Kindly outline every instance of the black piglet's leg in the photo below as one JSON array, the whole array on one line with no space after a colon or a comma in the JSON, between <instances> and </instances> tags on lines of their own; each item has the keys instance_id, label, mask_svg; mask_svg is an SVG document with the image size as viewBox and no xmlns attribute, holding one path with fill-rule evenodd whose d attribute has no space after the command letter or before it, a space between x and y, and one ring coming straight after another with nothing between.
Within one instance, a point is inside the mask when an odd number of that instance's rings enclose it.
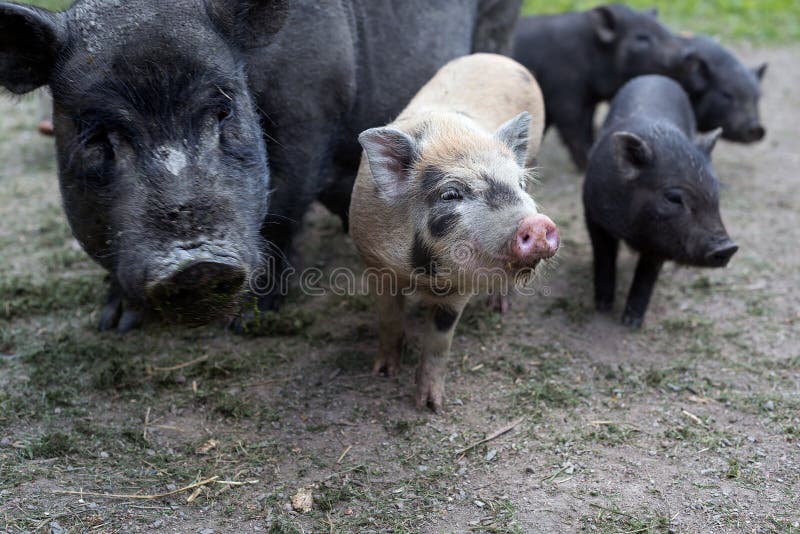
<instances>
[{"instance_id":1,"label":"black piglet's leg","mask_svg":"<svg viewBox=\"0 0 800 534\"><path fill-rule=\"evenodd\" d=\"M596 310L601 311L608 311L613 307L616 285L616 264L619 245L619 241L597 224L587 220L587 225L593 249L593 256L595 300Z\"/></svg>"},{"instance_id":2,"label":"black piglet's leg","mask_svg":"<svg viewBox=\"0 0 800 534\"><path fill-rule=\"evenodd\" d=\"M645 255L641 255L638 262L633 282L628 297L625 310L622 321L625 325L637 328L641 327L652 293L660 271L663 264L663 260Z\"/></svg>"}]
</instances>

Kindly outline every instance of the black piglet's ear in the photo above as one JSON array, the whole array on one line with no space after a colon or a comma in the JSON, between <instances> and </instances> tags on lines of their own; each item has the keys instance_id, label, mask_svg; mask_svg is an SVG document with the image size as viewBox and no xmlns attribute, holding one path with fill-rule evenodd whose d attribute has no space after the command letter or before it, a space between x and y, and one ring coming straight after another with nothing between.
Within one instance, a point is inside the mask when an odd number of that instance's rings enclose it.
<instances>
[{"instance_id":1,"label":"black piglet's ear","mask_svg":"<svg viewBox=\"0 0 800 534\"><path fill-rule=\"evenodd\" d=\"M66 41L63 15L32 7L5 3L0 3L0 85L17 94L24 94L48 83L54 67L59 51Z\"/></svg>"},{"instance_id":2,"label":"black piglet's ear","mask_svg":"<svg viewBox=\"0 0 800 534\"><path fill-rule=\"evenodd\" d=\"M221 31L232 38L236 43L244 48L266 46L283 27L289 14L289 0L206 0L206 4L209 15Z\"/></svg>"},{"instance_id":3,"label":"black piglet's ear","mask_svg":"<svg viewBox=\"0 0 800 534\"><path fill-rule=\"evenodd\" d=\"M711 81L711 72L709 66L705 60L700 54L693 50L689 50L684 55L682 62L682 83L689 93L695 93L705 91Z\"/></svg>"},{"instance_id":4,"label":"black piglet's ear","mask_svg":"<svg viewBox=\"0 0 800 534\"><path fill-rule=\"evenodd\" d=\"M617 39L618 27L618 23L616 15L609 6L600 6L589 11L589 12L596 37L603 43L608 44L612 43Z\"/></svg>"},{"instance_id":5,"label":"black piglet's ear","mask_svg":"<svg viewBox=\"0 0 800 534\"><path fill-rule=\"evenodd\" d=\"M627 180L632 180L638 177L642 169L646 167L652 163L654 156L652 149L646 141L636 134L622 131L613 134L614 150L614 157L618 168L622 177Z\"/></svg>"}]
</instances>

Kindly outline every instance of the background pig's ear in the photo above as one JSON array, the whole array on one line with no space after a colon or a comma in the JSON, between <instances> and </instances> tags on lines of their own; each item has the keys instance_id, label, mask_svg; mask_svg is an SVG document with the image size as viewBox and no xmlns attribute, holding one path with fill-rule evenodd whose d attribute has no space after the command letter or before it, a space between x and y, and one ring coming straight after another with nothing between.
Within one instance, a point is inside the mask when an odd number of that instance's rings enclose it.
<instances>
[{"instance_id":1,"label":"background pig's ear","mask_svg":"<svg viewBox=\"0 0 800 534\"><path fill-rule=\"evenodd\" d=\"M603 43L608 44L616 40L618 23L617 19L610 6L600 6L589 11L589 13L596 36Z\"/></svg>"},{"instance_id":2,"label":"background pig's ear","mask_svg":"<svg viewBox=\"0 0 800 534\"><path fill-rule=\"evenodd\" d=\"M757 67L753 69L754 74L755 74L759 81L763 80L763 78L766 72L768 67L768 63L763 63Z\"/></svg>"},{"instance_id":3,"label":"background pig's ear","mask_svg":"<svg viewBox=\"0 0 800 534\"><path fill-rule=\"evenodd\" d=\"M405 195L409 189L409 180L408 173L417 157L417 144L408 134L394 128L384 127L366 130L359 135L359 140L365 152L375 184L383 198L390 201L394 201Z\"/></svg>"},{"instance_id":4,"label":"background pig's ear","mask_svg":"<svg viewBox=\"0 0 800 534\"><path fill-rule=\"evenodd\" d=\"M13 93L20 94L28 92L48 83L59 51L66 39L62 15L33 7L4 3L0 3L0 84Z\"/></svg>"},{"instance_id":5,"label":"background pig's ear","mask_svg":"<svg viewBox=\"0 0 800 534\"><path fill-rule=\"evenodd\" d=\"M619 168L624 179L631 180L639 176L641 170L652 162L654 157L652 150L648 143L636 134L623 131L613 133L614 151L615 160Z\"/></svg>"},{"instance_id":6,"label":"background pig's ear","mask_svg":"<svg viewBox=\"0 0 800 534\"><path fill-rule=\"evenodd\" d=\"M289 0L206 0L207 9L211 18L222 32L232 38L236 43L245 48L264 46L268 44L283 26L288 16L289 8Z\"/></svg>"},{"instance_id":7,"label":"background pig's ear","mask_svg":"<svg viewBox=\"0 0 800 534\"><path fill-rule=\"evenodd\" d=\"M524 111L500 126L494 135L500 141L510 148L514 154L518 164L522 167L526 165L528 149L529 133L531 118L530 112Z\"/></svg>"},{"instance_id":8,"label":"background pig's ear","mask_svg":"<svg viewBox=\"0 0 800 534\"><path fill-rule=\"evenodd\" d=\"M683 78L683 82L688 91L693 93L704 91L710 83L711 77L710 69L706 61L694 50L688 50L684 56L682 62Z\"/></svg>"},{"instance_id":9,"label":"background pig's ear","mask_svg":"<svg viewBox=\"0 0 800 534\"><path fill-rule=\"evenodd\" d=\"M723 131L721 127L707 133L698 135L695 140L696 146L702 150L709 158L717 142Z\"/></svg>"}]
</instances>

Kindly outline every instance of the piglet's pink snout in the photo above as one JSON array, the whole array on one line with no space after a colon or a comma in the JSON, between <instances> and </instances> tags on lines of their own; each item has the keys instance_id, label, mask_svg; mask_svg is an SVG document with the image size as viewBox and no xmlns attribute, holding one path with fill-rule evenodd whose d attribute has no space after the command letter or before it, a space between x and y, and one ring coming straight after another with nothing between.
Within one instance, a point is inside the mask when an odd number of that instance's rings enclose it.
<instances>
[{"instance_id":1,"label":"piglet's pink snout","mask_svg":"<svg viewBox=\"0 0 800 534\"><path fill-rule=\"evenodd\" d=\"M560 245L560 239L558 229L554 222L547 216L539 214L524 218L519 226L512 246L512 250L517 259L529 261L549 258L555 255Z\"/></svg>"}]
</instances>

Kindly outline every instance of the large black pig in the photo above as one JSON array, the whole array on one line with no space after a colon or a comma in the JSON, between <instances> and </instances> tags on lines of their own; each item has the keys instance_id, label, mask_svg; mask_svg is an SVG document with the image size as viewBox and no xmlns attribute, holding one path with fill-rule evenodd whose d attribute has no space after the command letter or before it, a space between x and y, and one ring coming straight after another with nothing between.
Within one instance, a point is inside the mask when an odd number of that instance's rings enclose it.
<instances>
[{"instance_id":1,"label":"large black pig","mask_svg":"<svg viewBox=\"0 0 800 534\"><path fill-rule=\"evenodd\" d=\"M503 51L519 10L521 0L216 0L78 0L63 14L0 1L0 85L19 95L46 84L52 89L60 182L64 207L74 234L88 253L111 273L112 287L99 327L124 331L138 324L144 311L159 308L167 317L202 322L231 310L246 287L256 290L259 308L271 307L281 284L274 283L309 204L317 198L346 220L350 192L361 153L357 133L390 120L443 63L472 51Z\"/></svg>"},{"instance_id":2,"label":"large black pig","mask_svg":"<svg viewBox=\"0 0 800 534\"><path fill-rule=\"evenodd\" d=\"M585 180L583 196L586 220L594 252L595 299L598 310L610 311L615 297L616 263L619 241L623 240L640 254L623 316L623 323L635 327L641 326L657 277L664 262L672 260L680 264L705 267L724 267L738 248L728 236L719 212L718 182L709 158L721 129L695 138L696 124L688 97L679 84L668 78L654 75L635 78L624 86L613 100L603 128L591 154Z\"/></svg>"}]
</instances>

